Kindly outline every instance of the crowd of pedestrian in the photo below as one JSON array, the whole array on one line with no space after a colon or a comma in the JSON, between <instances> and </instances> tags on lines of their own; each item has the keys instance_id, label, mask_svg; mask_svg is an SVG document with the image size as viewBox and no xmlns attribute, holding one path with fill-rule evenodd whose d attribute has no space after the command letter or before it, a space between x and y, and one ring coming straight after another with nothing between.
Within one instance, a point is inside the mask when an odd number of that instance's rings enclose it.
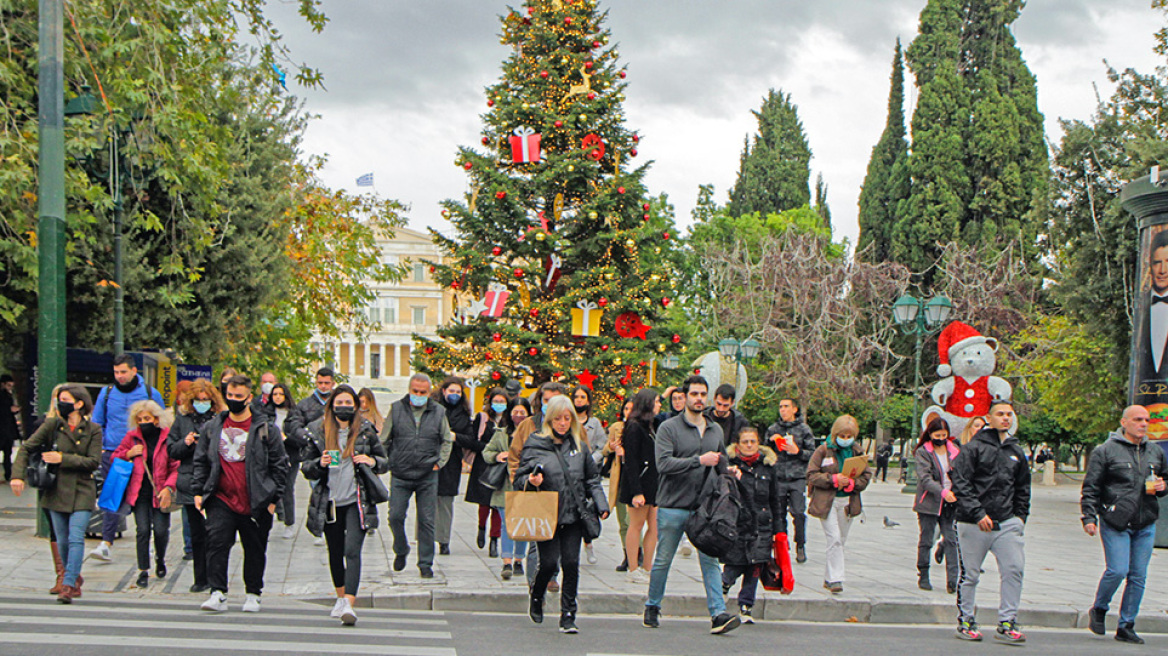
<instances>
[{"instance_id":1,"label":"crowd of pedestrian","mask_svg":"<svg viewBox=\"0 0 1168 656\"><path fill-rule=\"evenodd\" d=\"M421 372L409 378L408 393L381 411L371 390L339 385L331 368L317 370L312 393L300 401L268 371L257 386L247 376L226 368L218 381L196 380L179 386L173 408L140 376L132 356L114 358L113 382L94 399L79 385L57 386L50 409L10 461L11 448L20 435L11 377L0 377L0 436L5 476L15 494L35 486L49 522L57 580L51 591L62 604L81 597L85 534L92 522L103 539L89 555L106 561L128 515L135 517L138 587L166 577L172 512L181 511L185 559L193 561L193 593L210 593L201 608L216 613L228 609L228 557L237 539L242 543L245 612L260 611L269 534L277 521L291 539L300 521L325 549L336 601L330 616L355 625L364 538L379 527L378 505L386 503L396 572L405 569L412 548L405 524L413 501L415 561L421 579L433 578L435 555L449 554L455 501L468 471L464 501L477 507L476 545L499 563L500 578L527 577L530 620L542 624L546 593L560 592L559 630L576 634L581 559L594 565L593 545L610 513L617 514L624 559L619 568L633 584L646 586L643 626L657 629L674 557L694 545L714 635L753 623L759 581L784 567L788 545L794 545L795 564L806 563L806 515L820 519L826 545L823 587L840 595L846 581L845 547L852 522L863 513L862 494L874 480L886 481L892 444L862 444L859 421L847 414L835 418L828 435L818 444L797 398L780 399L777 420L762 431L737 409L735 387L722 384L711 394L705 379L696 375L661 393L649 387L630 394L609 424L596 415L591 388L546 382L527 398L511 387L491 388L475 408L473 387L457 376L435 385ZM958 639L977 641L976 598L985 558L993 553L1001 579L995 639L1014 644L1026 642L1018 620L1025 566L1025 526L1030 514L1031 467L1016 435L1013 404L999 400L955 436L943 418L930 420L911 451L918 483L911 507L918 517L917 586L931 591L930 562L945 566L945 591L956 596ZM1082 487L1082 524L1087 535L1100 537L1107 565L1089 613L1091 631L1103 635L1112 598L1125 581L1115 639L1142 644L1135 630L1168 464L1163 448L1147 443L1149 412L1133 405L1124 411L1119 430L1093 452ZM537 539L515 539L507 521L509 492L556 492L553 531ZM714 548L697 527L720 520L718 500L732 497L738 509L723 546ZM303 520L296 518L295 485L302 476L312 488ZM125 487L108 500L104 484L117 480ZM734 585L739 585L733 609L726 606Z\"/></svg>"}]
</instances>

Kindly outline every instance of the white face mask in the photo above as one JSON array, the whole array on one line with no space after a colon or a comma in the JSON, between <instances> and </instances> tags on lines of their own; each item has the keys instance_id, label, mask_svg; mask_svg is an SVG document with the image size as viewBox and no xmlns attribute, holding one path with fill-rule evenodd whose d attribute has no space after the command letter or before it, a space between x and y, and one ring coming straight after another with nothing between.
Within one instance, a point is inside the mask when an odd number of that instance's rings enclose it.
<instances>
[{"instance_id":1,"label":"white face mask","mask_svg":"<svg viewBox=\"0 0 1168 656\"><path fill-rule=\"evenodd\" d=\"M274 388L274 383L263 383L261 386L261 390L264 395L270 395Z\"/></svg>"}]
</instances>

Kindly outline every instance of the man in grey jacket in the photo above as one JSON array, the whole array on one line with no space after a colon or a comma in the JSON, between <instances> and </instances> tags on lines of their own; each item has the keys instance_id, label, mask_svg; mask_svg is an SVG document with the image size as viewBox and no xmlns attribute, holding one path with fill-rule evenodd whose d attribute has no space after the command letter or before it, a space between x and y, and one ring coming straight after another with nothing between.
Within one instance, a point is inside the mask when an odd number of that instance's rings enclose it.
<instances>
[{"instance_id":1,"label":"man in grey jacket","mask_svg":"<svg viewBox=\"0 0 1168 656\"><path fill-rule=\"evenodd\" d=\"M655 445L655 456L658 473L658 545L650 576L649 594L644 613L644 627L658 628L660 610L670 569L687 521L699 504L701 491L706 478L717 469L725 471L726 459L722 430L717 424L708 421L702 414L707 402L708 384L702 376L690 376L681 386L686 399L685 411L663 422L658 429ZM712 624L711 633L720 634L734 630L740 623L738 616L727 614L723 597L720 567L717 559L699 552L699 561Z\"/></svg>"}]
</instances>

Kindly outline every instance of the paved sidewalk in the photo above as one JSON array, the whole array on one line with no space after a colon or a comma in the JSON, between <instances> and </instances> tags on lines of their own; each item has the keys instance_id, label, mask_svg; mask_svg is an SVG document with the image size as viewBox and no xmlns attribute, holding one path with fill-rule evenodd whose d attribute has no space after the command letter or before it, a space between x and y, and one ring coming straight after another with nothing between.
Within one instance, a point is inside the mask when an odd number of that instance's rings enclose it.
<instances>
[{"instance_id":1,"label":"paved sidewalk","mask_svg":"<svg viewBox=\"0 0 1168 656\"><path fill-rule=\"evenodd\" d=\"M818 519L808 519L808 563L796 566L796 591L788 596L762 591L754 614L769 619L911 623L954 623L955 597L944 592L944 568L933 566L931 593L916 588L915 549L918 534L910 496L900 493L900 485L875 483L864 495L866 519L853 525L846 548L847 574L844 593L834 597L823 588L824 538ZM499 577L501 562L475 546L477 507L457 499L451 556L437 556L434 580L420 579L413 552L404 572L391 572L392 542L381 506L381 528L365 542L361 605L389 608L525 612L527 587L522 576L505 582ZM1027 528L1027 563L1021 623L1032 626L1083 627L1103 565L1101 545L1079 528L1077 485L1033 488L1033 513ZM54 579L46 542L34 537L35 494L15 498L7 486L0 486L0 591L46 591ZM302 523L309 487L302 479L298 483L300 522L294 539L282 539L283 526L274 527L268 551L265 594L325 600L333 595L324 547L315 545ZM189 562L182 561L181 520L175 515L167 559L172 573L163 581L153 578L145 591L132 586L136 575L132 518L127 535L114 545L112 563L87 558L83 567L86 592L106 592L145 597L168 594L201 602L185 591L192 583ZM615 516L594 546L600 562L581 566L581 610L585 613L640 613L646 586L628 583L624 574L613 571L622 558ZM663 610L666 614L702 616L706 611L696 556L675 560ZM1160 549L1153 554L1139 625L1140 631L1168 633L1168 551ZM997 569L989 557L978 596L985 624L993 621L997 603ZM242 594L241 554L237 546L231 561L233 594ZM884 516L901 525L884 528Z\"/></svg>"}]
</instances>

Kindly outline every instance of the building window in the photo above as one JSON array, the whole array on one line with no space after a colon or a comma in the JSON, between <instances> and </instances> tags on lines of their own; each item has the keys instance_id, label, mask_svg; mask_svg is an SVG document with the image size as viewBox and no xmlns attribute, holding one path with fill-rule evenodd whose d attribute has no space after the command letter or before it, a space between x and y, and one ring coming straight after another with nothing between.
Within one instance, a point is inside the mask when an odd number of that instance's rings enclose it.
<instances>
[{"instance_id":1,"label":"building window","mask_svg":"<svg viewBox=\"0 0 1168 656\"><path fill-rule=\"evenodd\" d=\"M384 323L387 324L393 324L397 323L396 316L396 308L391 307L387 307L383 309Z\"/></svg>"},{"instance_id":2,"label":"building window","mask_svg":"<svg viewBox=\"0 0 1168 656\"><path fill-rule=\"evenodd\" d=\"M414 263L413 270L413 282L425 282L425 267L424 263Z\"/></svg>"},{"instance_id":3,"label":"building window","mask_svg":"<svg viewBox=\"0 0 1168 656\"><path fill-rule=\"evenodd\" d=\"M374 323L381 323L381 308L378 306L376 300L373 305L370 306L369 311L369 320Z\"/></svg>"},{"instance_id":4,"label":"building window","mask_svg":"<svg viewBox=\"0 0 1168 656\"><path fill-rule=\"evenodd\" d=\"M426 321L426 308L422 305L417 307L412 307L412 321L414 325L424 325Z\"/></svg>"},{"instance_id":5,"label":"building window","mask_svg":"<svg viewBox=\"0 0 1168 656\"><path fill-rule=\"evenodd\" d=\"M377 379L381 377L381 353L370 353L370 378Z\"/></svg>"}]
</instances>

